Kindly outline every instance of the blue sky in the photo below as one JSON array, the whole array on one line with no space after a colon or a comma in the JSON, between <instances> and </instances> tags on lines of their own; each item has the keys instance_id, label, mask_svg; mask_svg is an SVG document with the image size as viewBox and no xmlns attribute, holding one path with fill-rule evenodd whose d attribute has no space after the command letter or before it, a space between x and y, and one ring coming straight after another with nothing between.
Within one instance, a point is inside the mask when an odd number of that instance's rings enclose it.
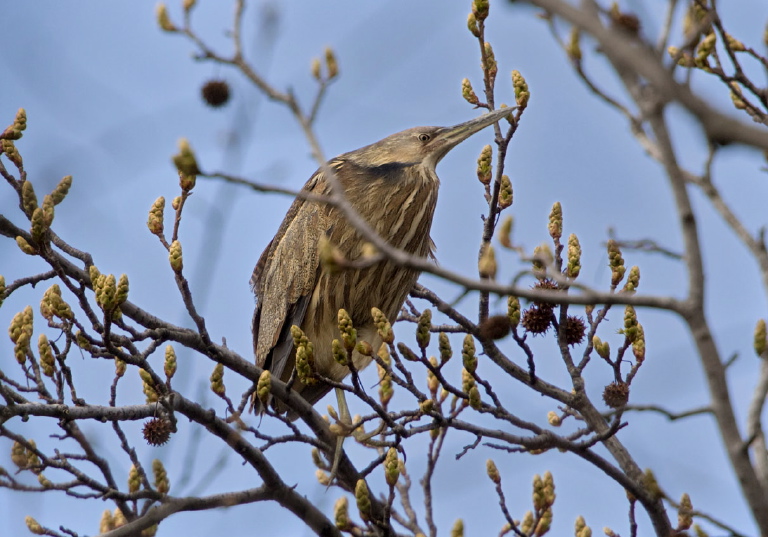
<instances>
[{"instance_id":1,"label":"blue sky","mask_svg":"<svg viewBox=\"0 0 768 537\"><path fill-rule=\"evenodd\" d=\"M162 247L145 227L148 208L160 194L170 200L179 190L170 158L180 137L188 137L204 168L240 174L258 181L298 189L316 168L299 128L285 109L267 101L232 69L190 59L195 47L182 37L162 33L154 23L154 2L81 2L76 5L48 0L6 7L5 49L0 58L0 124L10 123L18 107L26 107L29 128L18 145L38 193L51 190L63 175L75 176L71 195L57 210L55 229L66 241L93 254L100 271L129 274L132 300L157 315L188 326ZM663 173L632 139L625 121L593 98L575 76L532 9L494 1L487 35L499 63L497 102L513 103L509 72L516 68L526 77L533 97L510 149L506 167L515 188L515 240L529 251L547 239L546 222L553 201L563 203L566 233L577 233L584 249L582 282L605 290L610 276L602 244L611 226L622 239L652 238L673 249L682 248L671 198ZM328 45L336 51L341 71L320 112L316 130L327 157L348 151L414 125L452 125L478 115L460 96L460 81L466 76L480 89L477 45L464 26L470 2L425 1L392 3L265 1L250 6L245 20L247 57L278 89L292 88L306 106L315 88L308 65ZM250 355L250 319L253 303L247 282L259 254L273 235L291 199L277 195L257 195L237 187L200 180L186 211L181 236L188 276L211 333L245 356ZM576 515L583 514L596 532L605 525L627 534L624 492L571 455L508 455L483 448L457 462L452 456L473 439L449 434L438 484L437 521L446 533L456 517L464 517L468 535L497 533L503 522L483 467L488 456L497 460L513 516L520 518L530 504L530 483L534 474L552 470L558 489L553 533L569 535ZM673 497L690 492L695 507L710 511L749 533L753 529L711 420L703 416L671 425L660 417L641 415L619 434L642 467L652 467ZM767 313L753 260L701 198L695 194L707 266L708 310L722 355L742 354L729 375L736 407L744 415L757 368L751 348L753 324ZM475 174L475 158L491 136L485 132L456 148L438 167L442 185L433 231L441 266L474 275L484 201ZM648 358L632 390L632 403L656 403L678 410L706 404L703 376L682 322L669 314L640 311L648 342ZM159 535L262 534L307 535L304 523L268 503L215 512L177 515L162 524ZM22 495L0 490L0 534L19 535L26 513L48 526L68 525L81 532L95 532L103 502L74 503L57 495ZM751 230L765 224L766 185L758 152L733 148L718 157L715 180ZM684 296L683 267L669 260L627 251L627 265L641 265L641 292ZM307 449L287 448L272 455L287 478L328 512L339 493L315 483ZM193 19L201 34L221 52L229 51L224 33L232 17L229 2L201 1ZM693 172L702 169L704 144L686 113L673 108L675 143ZM768 6L751 0L740 13L724 12L726 23L744 41L758 45ZM167 461L174 495L195 491L174 489L191 442L185 430L162 450L141 449L145 463L157 456ZM188 353L180 353L179 382L213 403L205 388L212 365ZM506 398L522 417L542 422L554 406L510 381ZM0 242L0 271L8 281L43 268L7 241ZM204 492L256 486L258 480L231 457ZM204 107L199 98L200 83L215 76L230 81L234 100L221 111ZM107 394L111 368L82 359L83 391L98 402ZM551 342L537 341L539 369L553 381L568 378ZM0 312L0 325L6 326L16 311L39 300L42 288L9 299ZM664 2L633 3L650 33L659 22ZM586 65L612 94L620 94L616 81L597 59ZM597 399L610 373L595 364L587 380ZM197 459L201 469L212 463L223 447L207 441ZM22 222L8 187L0 198L0 213ZM499 252L500 274L510 278L521 266L513 255ZM729 96L713 83L696 84L727 110ZM127 474L128 465L115 446L105 441L106 457ZM423 466L416 443L407 464L415 482ZM11 370L11 343L0 337L0 366ZM425 276L421 281L452 299L458 291ZM98 439L106 428L87 423L83 428ZM123 393L126 402L141 395L137 383ZM32 433L40 444L53 429L43 427ZM233 391L245 385L230 376L226 381ZM375 370L365 372L369 386L375 384ZM172 18L179 20L180 6L170 5ZM476 296L462 306L475 312ZM618 309L611 317L616 329L621 316ZM520 359L507 341L510 357ZM14 430L29 431L16 420ZM227 142L239 134L240 145Z\"/></svg>"}]
</instances>

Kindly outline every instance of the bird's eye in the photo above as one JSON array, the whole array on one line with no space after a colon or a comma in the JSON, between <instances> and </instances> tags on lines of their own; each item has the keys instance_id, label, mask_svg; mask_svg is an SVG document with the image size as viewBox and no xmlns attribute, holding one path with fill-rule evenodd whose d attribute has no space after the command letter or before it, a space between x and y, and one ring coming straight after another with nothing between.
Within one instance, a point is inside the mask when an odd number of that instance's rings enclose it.
<instances>
[{"instance_id":1,"label":"bird's eye","mask_svg":"<svg viewBox=\"0 0 768 537\"><path fill-rule=\"evenodd\" d=\"M424 142L428 142L431 138L430 134L422 133L418 135L418 137L419 141Z\"/></svg>"}]
</instances>

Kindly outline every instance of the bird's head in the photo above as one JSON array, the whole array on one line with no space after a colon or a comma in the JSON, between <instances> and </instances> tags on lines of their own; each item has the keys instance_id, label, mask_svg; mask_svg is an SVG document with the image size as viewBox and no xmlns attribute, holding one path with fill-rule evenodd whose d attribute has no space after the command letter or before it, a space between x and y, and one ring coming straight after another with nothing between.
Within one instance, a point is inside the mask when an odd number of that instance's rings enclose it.
<instances>
[{"instance_id":1,"label":"bird's head","mask_svg":"<svg viewBox=\"0 0 768 537\"><path fill-rule=\"evenodd\" d=\"M509 115L515 108L503 108L488 113L469 121L450 127L414 127L389 136L380 141L342 156L358 165L368 167L395 166L411 166L420 165L434 169L438 163L450 150L473 134Z\"/></svg>"}]
</instances>

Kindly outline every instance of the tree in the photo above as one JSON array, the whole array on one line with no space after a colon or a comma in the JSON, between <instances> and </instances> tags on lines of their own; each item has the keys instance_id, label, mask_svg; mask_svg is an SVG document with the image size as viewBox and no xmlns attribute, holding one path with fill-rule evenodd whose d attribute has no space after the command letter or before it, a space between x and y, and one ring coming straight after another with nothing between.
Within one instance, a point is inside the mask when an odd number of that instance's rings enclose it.
<instances>
[{"instance_id":1,"label":"tree","mask_svg":"<svg viewBox=\"0 0 768 537\"><path fill-rule=\"evenodd\" d=\"M768 256L763 238L720 192L718 162L735 167L729 155L735 145L768 150L766 90L758 85L752 72L768 65L765 57L730 33L717 6L697 0L684 6L672 1L657 27L623 7L533 0L576 73L593 95L628 121L631 133L668 181L680 246L671 247L666 236L628 240L612 235L597 265L608 263L610 276L587 285L581 244L594 243L569 232L569 200L554 204L548 216L548 242L534 249L521 246L532 238L511 233L512 187L517 169L503 159L527 127L531 92L523 70L496 80L505 50L490 44L487 2L473 1L467 28L479 46L482 72L461 84L462 97L472 106L491 109L514 97L518 107L512 125L502 125L476 162L485 205L476 278L399 254L363 229L359 230L379 251L436 277L415 288L395 338L389 319L378 319L388 347L372 350L377 369L353 375L343 387L362 418L349 421L330 412L329 420L251 363L249 347L235 348L208 329L189 278L188 236L182 236L202 178L239 183L258 191L296 192L224 173L216 173L183 142L174 160L180 175L180 192L167 211L161 197L151 207L147 226L167 252L175 285L191 324L166 321L133 301L127 277L108 274L99 254L55 233L54 214L66 215L71 178L62 179L49 195L27 176L21 157L36 159L24 151L26 115L21 111L3 134L3 174L21 209L0 219L0 231L45 267L4 282L2 296L13 348L4 346L0 382L0 436L5 439L13 462L0 475L4 488L113 502L100 528L109 535L152 534L171 514L272 500L320 534L434 534L460 516L487 531L544 535L565 497L554 503L554 473L534 478L533 493L521 500L518 476L505 471L510 460L583 460L607 485L591 492L593 503L620 501L624 525L611 532L636 535L639 526L660 536L690 529L694 517L704 527L739 534L746 523L716 509L697 509L697 490L671 496L678 484L651 469L664 457L641 461L632 430L645 434L655 424L639 412L652 411L674 420L710 415L757 532L768 535L768 463L761 424L768 379L765 321L756 319L753 346L761 361L723 357L743 344L720 340L716 327L734 313L712 308L712 295L724 293L722 281L705 282L707 233L700 214L717 213L757 263L757 276L740 265L747 292L768 281ZM181 16L157 10L161 29L190 40L201 60L231 66L270 100L292 112L318 161L325 162L315 132L319 107L340 70L331 49L310 68L318 89L309 105L271 82L246 59L242 40L244 3L237 1L230 53L217 53L193 27L194 2L185 2ZM690 337L706 381L710 403L685 411L670 411L665 401L635 401L635 389L653 367L649 309L668 311ZM167 465L179 462L168 452L148 465L145 444L181 444L226 445L226 461L243 462L254 485L180 495L170 488ZM463 512L444 520L439 505L449 488L463 486L455 471L464 460L489 458L485 470L492 483L474 493L499 504L505 523L484 525ZM277 450L290 450L295 460L313 458L321 483L328 482L337 435L350 436L331 493L340 499L332 510L308 500ZM252 393L277 397L300 415L300 423L269 413L262 422L244 412ZM177 379L193 360L207 365L214 402ZM683 151L676 109L689 113L707 151ZM207 460L178 471L179 481L221 478L225 464ZM642 271L623 260L644 251L673 260ZM671 262L681 266L685 282L672 293L658 293ZM728 375L737 367L747 367L757 382L750 390L728 386ZM91 390L86 379L96 369L110 380L110 389ZM40 301L39 307L8 308L20 293ZM71 530L47 530L28 518L30 531L61 535ZM456 437L463 449L448 452L445 439ZM654 438L662 453L674 450L675 444ZM515 406L522 391L534 411ZM729 272L730 293L745 302ZM101 421L96 433L84 431L90 419ZM585 521L578 518L576 535L589 534ZM662 376L675 368L666 363L652 372ZM223 89L220 84L208 87L208 99ZM330 258L341 267L357 261ZM464 534L460 520L451 531ZM477 297L476 307L460 300ZM549 413L539 411L542 398ZM622 203L623 190L612 201Z\"/></svg>"}]
</instances>

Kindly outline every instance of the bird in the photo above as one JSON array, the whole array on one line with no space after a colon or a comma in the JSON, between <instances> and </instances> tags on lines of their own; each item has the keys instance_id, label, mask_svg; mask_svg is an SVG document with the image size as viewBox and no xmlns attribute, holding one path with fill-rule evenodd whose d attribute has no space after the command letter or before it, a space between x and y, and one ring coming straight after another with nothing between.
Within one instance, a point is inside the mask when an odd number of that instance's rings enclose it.
<instances>
[{"instance_id":1,"label":"bird","mask_svg":"<svg viewBox=\"0 0 768 537\"><path fill-rule=\"evenodd\" d=\"M290 327L298 325L314 346L314 370L322 377L341 382L351 371L333 359L332 341L339 338L338 311L343 308L348 312L360 340L368 341L376 353L382 343L371 314L372 308L378 308L389 320L394 320L420 274L418 270L400 266L386 259L362 268L335 268L321 262L320 243L326 240L347 260L353 261L365 256L366 241L354 226L348 222L337 206L298 196L290 207L276 234L260 256L249 281L257 299L252 322L253 346L257 365L284 382L293 380L292 389L313 405L333 388L321 381L306 385L294 375L296 353ZM333 158L315 172L303 187L301 191L323 196L330 196L332 183L326 175L326 169L333 173L347 203L390 245L420 258L434 258L435 247L430 234L440 183L435 167L449 151L475 133L509 115L513 109L504 107L451 127L414 127L389 136L375 143ZM372 359L354 350L351 363L358 372L368 365ZM264 404L254 397L255 412L263 414ZM272 399L275 410L281 414L289 410Z\"/></svg>"}]
</instances>

